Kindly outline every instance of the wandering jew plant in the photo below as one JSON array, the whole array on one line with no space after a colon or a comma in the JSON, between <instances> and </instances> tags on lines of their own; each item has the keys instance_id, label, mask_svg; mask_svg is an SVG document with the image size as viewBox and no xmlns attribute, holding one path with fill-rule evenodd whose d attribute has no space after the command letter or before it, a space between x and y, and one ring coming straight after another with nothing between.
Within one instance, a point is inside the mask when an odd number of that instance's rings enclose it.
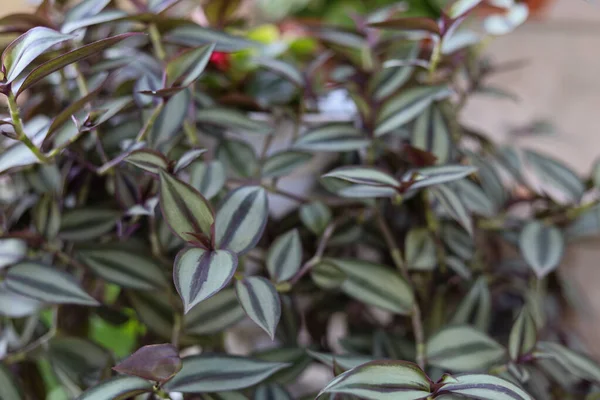
<instances>
[{"instance_id":1,"label":"wandering jew plant","mask_svg":"<svg viewBox=\"0 0 600 400\"><path fill-rule=\"evenodd\" d=\"M462 125L461 112L471 96L492 95L512 99L510 94L487 84L490 75L519 65L497 65L481 56L483 43L523 22L527 7L519 2L492 2L495 18L480 0L437 1L417 13L408 2L354 17L354 29L312 23L256 26L239 16L239 1L103 0L73 2L44 0L35 12L0 18L2 46L0 91L8 109L0 123L0 400L80 399L328 399L461 400L600 399L600 368L585 352L563 320L575 301L566 279L557 272L567 243L600 232L599 167L584 180L558 160L531 150L498 146L477 128Z\"/></svg>"}]
</instances>

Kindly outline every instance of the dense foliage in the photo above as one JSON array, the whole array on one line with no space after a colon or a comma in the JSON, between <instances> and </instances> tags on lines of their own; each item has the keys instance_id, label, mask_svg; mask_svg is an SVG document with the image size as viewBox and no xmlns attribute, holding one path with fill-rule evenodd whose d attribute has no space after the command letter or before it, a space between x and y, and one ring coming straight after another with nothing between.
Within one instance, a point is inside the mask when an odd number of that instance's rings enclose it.
<instances>
[{"instance_id":1,"label":"dense foliage","mask_svg":"<svg viewBox=\"0 0 600 400\"><path fill-rule=\"evenodd\" d=\"M74 3L44 0L35 13L12 15L0 20L4 43L0 87L8 110L0 125L0 399L221 399L355 398L409 400L430 399L597 399L600 395L600 367L588 357L564 320L577 298L558 269L567 243L600 232L598 197L599 172L584 180L559 161L534 151L498 146L478 129L461 124L461 110L473 95L492 95L511 100L511 94L486 84L490 75L519 65L497 65L482 57L483 45L494 35L507 33L527 17L527 6L509 1L489 1L487 13L478 13L481 0L430 2L429 17L413 15L409 2L354 16L351 30L317 23L253 26L236 11L240 1L210 0L201 9L194 0L87 0Z\"/></svg>"}]
</instances>

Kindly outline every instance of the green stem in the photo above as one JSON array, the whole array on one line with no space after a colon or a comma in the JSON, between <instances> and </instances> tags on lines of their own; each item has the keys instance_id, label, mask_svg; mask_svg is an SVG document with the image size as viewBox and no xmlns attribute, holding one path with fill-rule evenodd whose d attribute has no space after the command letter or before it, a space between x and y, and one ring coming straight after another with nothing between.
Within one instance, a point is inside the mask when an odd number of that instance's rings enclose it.
<instances>
[{"instance_id":1,"label":"green stem","mask_svg":"<svg viewBox=\"0 0 600 400\"><path fill-rule=\"evenodd\" d=\"M156 120L160 114L160 113L164 107L164 101L161 101L155 109L142 129L139 133L136 139L137 142L140 142L144 140L156 121Z\"/></svg>"},{"instance_id":2,"label":"green stem","mask_svg":"<svg viewBox=\"0 0 600 400\"><path fill-rule=\"evenodd\" d=\"M442 38L439 38L435 44L431 57L429 65L429 80L430 82L434 81L436 71L438 66L441 59L442 43Z\"/></svg>"},{"instance_id":3,"label":"green stem","mask_svg":"<svg viewBox=\"0 0 600 400\"><path fill-rule=\"evenodd\" d=\"M8 96L8 105L11 118L15 131L18 140L25 144L42 163L46 163L50 161L48 157L42 153L40 149L35 145L25 133L21 119L18 106L14 95L11 91Z\"/></svg>"},{"instance_id":4,"label":"green stem","mask_svg":"<svg viewBox=\"0 0 600 400\"><path fill-rule=\"evenodd\" d=\"M200 144L198 137L197 137L195 129L193 125L187 120L185 120L183 124L183 129L189 141L192 146L196 146Z\"/></svg>"},{"instance_id":5,"label":"green stem","mask_svg":"<svg viewBox=\"0 0 600 400\"><path fill-rule=\"evenodd\" d=\"M166 53L161 41L161 36L156 24L153 23L149 25L149 32L150 38L154 51L158 59L162 61L166 59Z\"/></svg>"},{"instance_id":6,"label":"green stem","mask_svg":"<svg viewBox=\"0 0 600 400\"><path fill-rule=\"evenodd\" d=\"M174 322L172 332L172 336L171 340L172 344L175 348L178 348L180 339L183 321L182 315L175 311L174 316Z\"/></svg>"},{"instance_id":7,"label":"green stem","mask_svg":"<svg viewBox=\"0 0 600 400\"><path fill-rule=\"evenodd\" d=\"M166 392L161 388L157 385L154 388L154 394L160 398L160 399L164 399L171 400L171 398L167 392Z\"/></svg>"},{"instance_id":8,"label":"green stem","mask_svg":"<svg viewBox=\"0 0 600 400\"><path fill-rule=\"evenodd\" d=\"M76 82L81 95L81 96L85 96L89 94L89 89L82 73L77 63L74 63L73 65L76 72Z\"/></svg>"}]
</instances>

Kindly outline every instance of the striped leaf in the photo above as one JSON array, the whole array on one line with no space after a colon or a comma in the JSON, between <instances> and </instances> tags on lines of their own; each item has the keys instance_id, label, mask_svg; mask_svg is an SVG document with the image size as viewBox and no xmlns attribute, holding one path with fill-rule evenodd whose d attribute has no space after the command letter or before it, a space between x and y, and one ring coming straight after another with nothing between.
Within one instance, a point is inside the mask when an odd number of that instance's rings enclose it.
<instances>
[{"instance_id":1,"label":"striped leaf","mask_svg":"<svg viewBox=\"0 0 600 400\"><path fill-rule=\"evenodd\" d=\"M288 393L286 389L280 385L271 383L272 384L263 384L258 387L255 392L253 399L256 400L293 400L293 397Z\"/></svg>"},{"instance_id":2,"label":"striped leaf","mask_svg":"<svg viewBox=\"0 0 600 400\"><path fill-rule=\"evenodd\" d=\"M128 18L128 13L124 11L118 10L106 10L101 12L96 15L91 16L87 16L80 19L69 21L64 22L61 28L61 33L71 33L77 30L105 23L116 22Z\"/></svg>"},{"instance_id":3,"label":"striped leaf","mask_svg":"<svg viewBox=\"0 0 600 400\"><path fill-rule=\"evenodd\" d=\"M245 315L244 311L238 301L234 288L226 288L192 308L184 317L184 331L189 334L202 335L212 334L221 332L233 325L242 319Z\"/></svg>"},{"instance_id":4,"label":"striped leaf","mask_svg":"<svg viewBox=\"0 0 600 400\"><path fill-rule=\"evenodd\" d=\"M10 83L16 79L37 57L48 50L53 46L73 38L73 36L62 34L49 28L39 26L29 30L14 40L7 46L2 54L1 60L4 74L5 83Z\"/></svg>"},{"instance_id":5,"label":"striped leaf","mask_svg":"<svg viewBox=\"0 0 600 400\"><path fill-rule=\"evenodd\" d=\"M233 36L221 31L214 30L202 27L196 24L178 26L169 32L165 37L166 41L182 45L195 47L207 44L214 43L216 51L234 52L257 46L259 44L241 37Z\"/></svg>"},{"instance_id":6,"label":"striped leaf","mask_svg":"<svg viewBox=\"0 0 600 400\"><path fill-rule=\"evenodd\" d=\"M47 194L41 197L33 209L33 215L32 215L34 224L38 232L46 238L50 240L54 239L58 234L60 230L61 220L60 208L57 200L54 195ZM2 245L0 241L0 268L2 268Z\"/></svg>"},{"instance_id":7,"label":"striped leaf","mask_svg":"<svg viewBox=\"0 0 600 400\"><path fill-rule=\"evenodd\" d=\"M226 177L226 172L222 162L217 160L208 162L194 163L192 164L190 174L190 185L197 189L206 199L211 199L218 194L225 185Z\"/></svg>"},{"instance_id":8,"label":"striped leaf","mask_svg":"<svg viewBox=\"0 0 600 400\"><path fill-rule=\"evenodd\" d=\"M471 271L462 259L454 256L448 256L446 259L446 263L449 268L460 277L464 280L472 280L472 275Z\"/></svg>"},{"instance_id":9,"label":"striped leaf","mask_svg":"<svg viewBox=\"0 0 600 400\"><path fill-rule=\"evenodd\" d=\"M282 151L270 156L265 162L262 168L262 178L271 178L289 175L291 172L305 164L312 159L312 155L309 153L298 151Z\"/></svg>"},{"instance_id":10,"label":"striped leaf","mask_svg":"<svg viewBox=\"0 0 600 400\"><path fill-rule=\"evenodd\" d=\"M318 352L310 350L306 350L309 355L316 360L322 363L331 368L334 368L336 365L340 368L344 370L349 370L357 367L364 364L375 361L374 357L365 355L353 354L344 354L338 355L323 353Z\"/></svg>"},{"instance_id":11,"label":"striped leaf","mask_svg":"<svg viewBox=\"0 0 600 400\"><path fill-rule=\"evenodd\" d=\"M75 304L91 306L96 306L100 304L97 301L84 291L71 275L51 267L36 263L26 261L15 265L8 270L5 280L6 286L9 290L21 295L52 304Z\"/></svg>"},{"instance_id":12,"label":"striped leaf","mask_svg":"<svg viewBox=\"0 0 600 400\"><path fill-rule=\"evenodd\" d=\"M539 359L551 358L564 368L568 373L573 375L580 379L583 379L598 384L600 383L600 367L596 361L582 354L576 352L558 343L546 342L539 342L536 348Z\"/></svg>"},{"instance_id":13,"label":"striped leaf","mask_svg":"<svg viewBox=\"0 0 600 400\"><path fill-rule=\"evenodd\" d=\"M520 313L511 330L508 349L509 350L509 354L512 360L516 360L521 356L528 354L535 349L537 338L537 330L536 323L533 317L527 307L524 307Z\"/></svg>"},{"instance_id":14,"label":"striped leaf","mask_svg":"<svg viewBox=\"0 0 600 400\"><path fill-rule=\"evenodd\" d=\"M364 199L387 198L396 196L398 193L396 189L392 187L388 186L379 186L356 184L352 184L342 188L336 192L340 197L355 198Z\"/></svg>"},{"instance_id":15,"label":"striped leaf","mask_svg":"<svg viewBox=\"0 0 600 400\"><path fill-rule=\"evenodd\" d=\"M472 324L480 330L484 332L489 328L490 322L490 317L492 314L492 305L491 294L485 277L479 277L472 286L468 293L459 304L450 322L453 325L459 325Z\"/></svg>"},{"instance_id":16,"label":"striped leaf","mask_svg":"<svg viewBox=\"0 0 600 400\"><path fill-rule=\"evenodd\" d=\"M525 151L525 156L527 161L537 176L541 179L543 183L547 185L551 188L557 190L569 200L573 202L579 202L585 191L585 187L581 180L575 172L565 165L554 159L533 151Z\"/></svg>"},{"instance_id":17,"label":"striped leaf","mask_svg":"<svg viewBox=\"0 0 600 400\"><path fill-rule=\"evenodd\" d=\"M102 382L81 394L76 400L96 400L119 399L124 399L133 397L143 393L153 392L153 383L141 378L133 376L117 376Z\"/></svg>"},{"instance_id":18,"label":"striped leaf","mask_svg":"<svg viewBox=\"0 0 600 400\"><path fill-rule=\"evenodd\" d=\"M217 248L230 250L238 254L242 254L253 248L261 237L268 218L268 201L266 192L262 187L254 186L244 186L231 191L225 199L217 212L215 223L215 236Z\"/></svg>"},{"instance_id":19,"label":"striped leaf","mask_svg":"<svg viewBox=\"0 0 600 400\"><path fill-rule=\"evenodd\" d=\"M442 239L452 252L454 254L460 258L467 261L472 259L475 250L474 247L474 243L471 237L463 230L453 223L444 224L442 231Z\"/></svg>"},{"instance_id":20,"label":"striped leaf","mask_svg":"<svg viewBox=\"0 0 600 400\"><path fill-rule=\"evenodd\" d=\"M438 185L431 189L432 193L447 213L464 228L472 237L473 233L473 225L471 216L462 201L456 193L446 185Z\"/></svg>"},{"instance_id":21,"label":"striped leaf","mask_svg":"<svg viewBox=\"0 0 600 400\"><path fill-rule=\"evenodd\" d=\"M270 58L265 57L261 57L254 60L259 65L281 76L297 86L302 87L304 86L305 80L302 74L294 65L281 60Z\"/></svg>"},{"instance_id":22,"label":"striped leaf","mask_svg":"<svg viewBox=\"0 0 600 400\"><path fill-rule=\"evenodd\" d=\"M376 100L380 101L395 93L408 82L416 68L409 63L415 60L419 52L420 46L412 44L407 46L401 47L399 52L393 55L394 59L405 61L409 65L404 65L384 68L381 72L375 74L372 81L372 89L373 95Z\"/></svg>"},{"instance_id":23,"label":"striped leaf","mask_svg":"<svg viewBox=\"0 0 600 400\"><path fill-rule=\"evenodd\" d=\"M176 289L183 301L185 313L189 312L195 305L219 292L230 280L235 272L237 265L237 258L235 254L225 250L220 250L210 251L198 248L186 248L179 252L174 263L173 278Z\"/></svg>"},{"instance_id":24,"label":"striped leaf","mask_svg":"<svg viewBox=\"0 0 600 400\"><path fill-rule=\"evenodd\" d=\"M542 278L558 267L562 259L565 247L565 241L562 232L556 227L546 225L539 221L531 221L523 228L519 237L519 246L524 259L533 270L538 278Z\"/></svg>"},{"instance_id":25,"label":"striped leaf","mask_svg":"<svg viewBox=\"0 0 600 400\"><path fill-rule=\"evenodd\" d=\"M232 172L237 176L249 178L255 175L260 168L258 160L254 150L252 146L245 142L236 140L224 140L219 143L217 150L217 157L223 164L228 172Z\"/></svg>"},{"instance_id":26,"label":"striped leaf","mask_svg":"<svg viewBox=\"0 0 600 400\"><path fill-rule=\"evenodd\" d=\"M471 156L470 159L473 164L477 169L477 173L481 187L490 201L492 201L496 208L502 207L506 201L508 196L505 186L502 181L496 167L494 165L490 160L479 157Z\"/></svg>"},{"instance_id":27,"label":"striped leaf","mask_svg":"<svg viewBox=\"0 0 600 400\"><path fill-rule=\"evenodd\" d=\"M494 340L484 333L468 326L451 326L443 329L429 339L427 343L427 358L429 363L434 366L448 370L460 372L474 370L480 370L502 360L505 355L505 349Z\"/></svg>"},{"instance_id":28,"label":"striped leaf","mask_svg":"<svg viewBox=\"0 0 600 400\"><path fill-rule=\"evenodd\" d=\"M364 149L369 145L370 141L361 131L350 124L336 123L331 123L311 129L302 136L295 142L294 147L298 149L311 151L324 152L340 152L358 150Z\"/></svg>"},{"instance_id":29,"label":"striped leaf","mask_svg":"<svg viewBox=\"0 0 600 400\"><path fill-rule=\"evenodd\" d=\"M412 146L431 153L437 157L437 164L446 164L450 158L452 141L450 130L448 123L439 107L433 105L429 107L416 119L411 140Z\"/></svg>"},{"instance_id":30,"label":"striped leaf","mask_svg":"<svg viewBox=\"0 0 600 400\"><path fill-rule=\"evenodd\" d=\"M242 307L248 316L270 336L272 340L274 339L275 331L281 316L281 305L278 293L274 286L266 279L260 277L249 277L236 281L235 288L237 297Z\"/></svg>"},{"instance_id":31,"label":"striped leaf","mask_svg":"<svg viewBox=\"0 0 600 400\"><path fill-rule=\"evenodd\" d=\"M153 381L163 383L168 380L181 370L182 364L178 351L172 344L157 344L144 346L116 365L113 370L123 374L136 376Z\"/></svg>"},{"instance_id":32,"label":"striped leaf","mask_svg":"<svg viewBox=\"0 0 600 400\"><path fill-rule=\"evenodd\" d=\"M9 238L0 239L0 269L15 263L24 258L27 252L27 243L21 239Z\"/></svg>"},{"instance_id":33,"label":"striped leaf","mask_svg":"<svg viewBox=\"0 0 600 400\"><path fill-rule=\"evenodd\" d=\"M166 104L156 119L148 136L148 143L152 148L160 151L165 154L168 154L178 136L190 105L192 98L190 91L187 89L175 94L167 100Z\"/></svg>"},{"instance_id":34,"label":"striped leaf","mask_svg":"<svg viewBox=\"0 0 600 400\"><path fill-rule=\"evenodd\" d=\"M0 399L13 400L20 400L22 399L20 387L18 386L16 378L14 376L6 366L2 363L0 363Z\"/></svg>"},{"instance_id":35,"label":"striped leaf","mask_svg":"<svg viewBox=\"0 0 600 400\"><path fill-rule=\"evenodd\" d=\"M293 229L275 239L268 251L266 260L267 268L272 279L276 282L280 282L288 280L294 276L300 267L302 259L302 247L299 233L297 229Z\"/></svg>"},{"instance_id":36,"label":"striped leaf","mask_svg":"<svg viewBox=\"0 0 600 400\"><path fill-rule=\"evenodd\" d=\"M135 311L140 321L152 332L163 338L171 338L174 322L172 305L169 302L169 294L166 292L134 291L127 291L127 298Z\"/></svg>"},{"instance_id":37,"label":"striped leaf","mask_svg":"<svg viewBox=\"0 0 600 400\"><path fill-rule=\"evenodd\" d=\"M493 217L497 211L496 206L494 203L478 185L467 179L462 179L452 184L453 188L463 203L469 211L475 214L488 217Z\"/></svg>"},{"instance_id":38,"label":"striped leaf","mask_svg":"<svg viewBox=\"0 0 600 400\"><path fill-rule=\"evenodd\" d=\"M206 124L223 128L242 133L268 134L272 132L272 127L265 122L254 120L243 113L237 110L222 108L206 108L199 110L196 114L196 121L200 124Z\"/></svg>"},{"instance_id":39,"label":"striped leaf","mask_svg":"<svg viewBox=\"0 0 600 400\"><path fill-rule=\"evenodd\" d=\"M264 361L241 357L228 355L204 353L200 355L183 358L183 368L174 378L165 384L165 390L169 391L187 393L210 392L236 390L246 388L258 384L276 372L289 365L282 363Z\"/></svg>"},{"instance_id":40,"label":"striped leaf","mask_svg":"<svg viewBox=\"0 0 600 400\"><path fill-rule=\"evenodd\" d=\"M445 98L451 95L452 91L447 86L433 86L429 87L425 86L406 90L391 98L385 102L377 118L375 132L375 136L380 136L391 132L401 127L412 120L425 110L433 101Z\"/></svg>"},{"instance_id":41,"label":"striped leaf","mask_svg":"<svg viewBox=\"0 0 600 400\"><path fill-rule=\"evenodd\" d=\"M92 16L96 15L102 11L110 2L110 0L84 0L78 4L68 10L65 14L63 23L69 23L83 19Z\"/></svg>"},{"instance_id":42,"label":"striped leaf","mask_svg":"<svg viewBox=\"0 0 600 400\"><path fill-rule=\"evenodd\" d=\"M98 275L107 281L114 283L126 288L141 290L152 290L158 288L165 288L167 285L167 281L163 272L163 267L151 257L147 255L116 243L111 244L101 245L78 251L78 255L82 262L89 267Z\"/></svg>"},{"instance_id":43,"label":"striped leaf","mask_svg":"<svg viewBox=\"0 0 600 400\"><path fill-rule=\"evenodd\" d=\"M418 270L430 270L436 267L437 261L436 247L434 239L427 228L416 228L410 230L407 235L405 241L405 245L406 263L408 268Z\"/></svg>"},{"instance_id":44,"label":"striped leaf","mask_svg":"<svg viewBox=\"0 0 600 400\"><path fill-rule=\"evenodd\" d=\"M402 181L408 181L416 172L417 176L417 182L412 185L410 189L414 190L459 180L468 176L477 171L477 168L471 166L459 165L445 165L441 166L422 168L415 171L410 171L404 175Z\"/></svg>"},{"instance_id":45,"label":"striped leaf","mask_svg":"<svg viewBox=\"0 0 600 400\"><path fill-rule=\"evenodd\" d=\"M198 79L208 64L211 55L215 46L214 44L209 44L188 50L180 54L168 62L165 69L166 75L166 87L170 87L177 83L178 86L184 87L189 85Z\"/></svg>"},{"instance_id":46,"label":"striped leaf","mask_svg":"<svg viewBox=\"0 0 600 400\"><path fill-rule=\"evenodd\" d=\"M394 270L383 265L373 263L364 261L345 259L326 259L325 261L333 263L337 266L347 275L341 287L342 291L349 296L365 303L371 305L399 314L405 315L411 313L414 300L414 295L412 289L404 279Z\"/></svg>"},{"instance_id":47,"label":"striped leaf","mask_svg":"<svg viewBox=\"0 0 600 400\"><path fill-rule=\"evenodd\" d=\"M120 212L109 209L85 208L68 210L64 212L61 219L61 224L59 236L63 239L69 241L84 241L96 239L101 236L113 230L120 216Z\"/></svg>"},{"instance_id":48,"label":"striped leaf","mask_svg":"<svg viewBox=\"0 0 600 400\"><path fill-rule=\"evenodd\" d=\"M175 174L176 174L184 169L199 158L199 157L207 151L206 149L192 149L185 152L177 161L173 170Z\"/></svg>"},{"instance_id":49,"label":"striped leaf","mask_svg":"<svg viewBox=\"0 0 600 400\"><path fill-rule=\"evenodd\" d=\"M312 362L311 358L306 352L304 348L294 347L277 347L257 352L252 355L254 358L267 361L284 363L288 364L288 367L282 369L271 376L264 382L270 382L282 384L285 384L297 382L298 376L303 373Z\"/></svg>"},{"instance_id":50,"label":"striped leaf","mask_svg":"<svg viewBox=\"0 0 600 400\"><path fill-rule=\"evenodd\" d=\"M49 343L48 350L48 358L52 366L56 371L60 371L60 375L66 375L67 381L79 382L86 381L89 377L97 374L99 375L112 363L112 358L109 351L101 346L89 340L77 337L63 337L54 337Z\"/></svg>"},{"instance_id":51,"label":"striped leaf","mask_svg":"<svg viewBox=\"0 0 600 400\"><path fill-rule=\"evenodd\" d=\"M441 383L445 384L439 389L437 393L442 394L453 394L463 396L466 398L492 400L533 400L535 399L522 389L510 382L501 378L494 376L482 374L468 374L455 377L446 375Z\"/></svg>"},{"instance_id":52,"label":"striped leaf","mask_svg":"<svg viewBox=\"0 0 600 400\"><path fill-rule=\"evenodd\" d=\"M42 308L43 304L36 300L29 297L23 296L13 292L6 288L6 284L2 283L0 286L0 315L12 318L20 318L37 313Z\"/></svg>"},{"instance_id":53,"label":"striped leaf","mask_svg":"<svg viewBox=\"0 0 600 400\"><path fill-rule=\"evenodd\" d=\"M456 19L463 16L471 11L483 1L481 0L455 0L452 4L448 11L447 15L452 19Z\"/></svg>"},{"instance_id":54,"label":"striped leaf","mask_svg":"<svg viewBox=\"0 0 600 400\"><path fill-rule=\"evenodd\" d=\"M394 177L387 173L374 168L349 166L347 167L340 167L322 176L325 178L335 178L361 185L386 186L390 186L395 187L401 185Z\"/></svg>"},{"instance_id":55,"label":"striped leaf","mask_svg":"<svg viewBox=\"0 0 600 400\"><path fill-rule=\"evenodd\" d=\"M431 382L425 373L416 365L405 361L374 361L354 368L341 374L333 380L318 394L317 398L327 393L334 394L345 394L371 400L410 400L423 399L431 395Z\"/></svg>"},{"instance_id":56,"label":"striped leaf","mask_svg":"<svg viewBox=\"0 0 600 400\"><path fill-rule=\"evenodd\" d=\"M160 179L160 188L159 193L161 210L165 220L173 232L185 241L198 241L198 235L202 235L207 238L212 236L212 226L214 221L214 217L209 203L197 190L164 171L160 169L159 173Z\"/></svg>"},{"instance_id":57,"label":"striped leaf","mask_svg":"<svg viewBox=\"0 0 600 400\"><path fill-rule=\"evenodd\" d=\"M346 278L345 273L336 265L332 263L328 262L318 262L311 270L311 277L314 282L320 287L326 289L334 289L340 287L343 283Z\"/></svg>"},{"instance_id":58,"label":"striped leaf","mask_svg":"<svg viewBox=\"0 0 600 400\"><path fill-rule=\"evenodd\" d=\"M312 232L316 235L321 235L324 231L331 220L332 216L331 210L326 205L321 202L316 201L301 206L299 212L302 223Z\"/></svg>"}]
</instances>

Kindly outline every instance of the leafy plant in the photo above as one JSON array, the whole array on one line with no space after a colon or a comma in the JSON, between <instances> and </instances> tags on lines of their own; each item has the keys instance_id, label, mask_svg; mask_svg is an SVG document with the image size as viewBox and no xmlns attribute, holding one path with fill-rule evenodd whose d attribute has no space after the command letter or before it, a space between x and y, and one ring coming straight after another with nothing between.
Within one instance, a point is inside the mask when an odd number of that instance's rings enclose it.
<instances>
[{"instance_id":1,"label":"leafy plant","mask_svg":"<svg viewBox=\"0 0 600 400\"><path fill-rule=\"evenodd\" d=\"M361 398L372 399L592 399L600 397L600 367L582 351L563 319L575 299L567 281L558 271L567 243L600 232L598 199L599 167L584 180L561 162L534 151L498 146L479 130L461 123L461 111L472 95L513 96L488 85L487 77L514 65L495 65L480 54L488 37L474 13L480 0L451 1L428 17L416 16L400 5L355 17L352 30L317 23L296 37L278 34L276 25L258 30L236 16L238 1L214 0L208 3L200 26L196 1L157 0L120 2L88 0L75 3L45 0L33 14L11 15L0 20L0 31L7 40L2 56L1 88L9 113L1 122L0 305L0 398L4 400L77 398L82 400L127 399ZM328 385L291 385L320 363L330 375ZM230 348L241 325L255 327L244 355ZM519 5L505 2L510 9L500 16L505 31L523 21L513 15ZM312 54L298 48L308 36L318 46Z\"/></svg>"}]
</instances>

